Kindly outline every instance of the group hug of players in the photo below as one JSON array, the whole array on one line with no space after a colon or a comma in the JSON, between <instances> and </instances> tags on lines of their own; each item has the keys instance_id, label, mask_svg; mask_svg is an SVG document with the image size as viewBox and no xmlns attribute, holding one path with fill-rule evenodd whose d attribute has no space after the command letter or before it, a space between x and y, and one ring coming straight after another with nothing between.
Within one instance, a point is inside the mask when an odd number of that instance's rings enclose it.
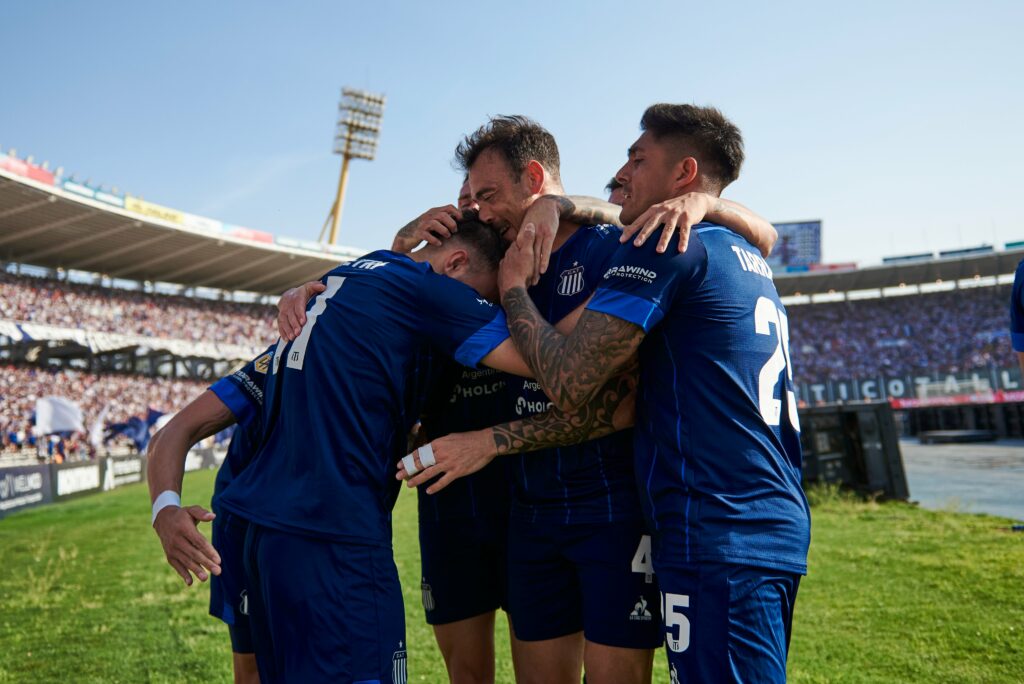
<instances>
[{"instance_id":1,"label":"group hug of players","mask_svg":"<svg viewBox=\"0 0 1024 684\"><path fill-rule=\"evenodd\" d=\"M230 625L237 681L403 683L408 677L402 594L392 551L391 512L403 479L418 487L423 606L453 682L493 682L495 611L507 611L516 681L541 684L650 682L654 650L664 644L672 682L784 682L794 604L809 545L809 511L801 486L801 457L786 315L764 260L777 236L769 223L719 195L738 176L744 155L740 131L715 108L659 103L648 108L615 183L621 207L563 194L555 139L526 117L495 117L462 141L455 157L467 174L457 205L432 209L400 230L391 249L372 252L284 295L277 344L185 406L150 443L149 477L155 527L170 563L186 582L211 579L211 613ZM239 426L216 482L212 513L179 500L186 453L196 441L236 422ZM213 520L212 547L195 527Z\"/></svg>"}]
</instances>

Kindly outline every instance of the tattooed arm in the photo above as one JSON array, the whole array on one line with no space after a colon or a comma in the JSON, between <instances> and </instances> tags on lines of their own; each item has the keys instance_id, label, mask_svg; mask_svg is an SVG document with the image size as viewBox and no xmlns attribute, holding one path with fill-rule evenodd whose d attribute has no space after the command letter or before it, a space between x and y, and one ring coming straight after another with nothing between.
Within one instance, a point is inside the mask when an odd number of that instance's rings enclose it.
<instances>
[{"instance_id":1,"label":"tattooed arm","mask_svg":"<svg viewBox=\"0 0 1024 684\"><path fill-rule=\"evenodd\" d=\"M572 333L567 336L560 334L540 314L525 288L520 285L505 290L502 299L513 340L533 374L555 406L565 411L571 411L589 402L611 377L634 362L636 352L645 335L643 329L633 323L599 312L585 310Z\"/></svg>"},{"instance_id":2,"label":"tattooed arm","mask_svg":"<svg viewBox=\"0 0 1024 684\"><path fill-rule=\"evenodd\" d=\"M403 463L399 461L397 479L407 479L411 488L442 476L426 490L430 494L436 493L455 480L478 471L492 461L496 456L529 452L542 449L570 445L597 438L633 426L635 414L635 395L637 364L635 357L621 373L610 379L595 395L591 401L572 412L566 412L555 407L542 414L476 431L446 435L431 442L435 464L411 476L406 471ZM422 467L418 454L414 452L414 462L418 468Z\"/></svg>"}]
</instances>

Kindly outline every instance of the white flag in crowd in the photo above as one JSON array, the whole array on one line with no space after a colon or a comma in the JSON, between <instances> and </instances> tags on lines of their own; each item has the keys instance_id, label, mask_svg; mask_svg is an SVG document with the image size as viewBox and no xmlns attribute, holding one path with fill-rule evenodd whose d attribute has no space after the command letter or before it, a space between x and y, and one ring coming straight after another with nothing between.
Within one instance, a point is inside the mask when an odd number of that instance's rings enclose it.
<instances>
[{"instance_id":1,"label":"white flag in crowd","mask_svg":"<svg viewBox=\"0 0 1024 684\"><path fill-rule=\"evenodd\" d=\"M38 434L44 435L59 432L84 432L83 415L79 406L73 402L63 398L50 396L38 399L36 403L36 427Z\"/></svg>"}]
</instances>

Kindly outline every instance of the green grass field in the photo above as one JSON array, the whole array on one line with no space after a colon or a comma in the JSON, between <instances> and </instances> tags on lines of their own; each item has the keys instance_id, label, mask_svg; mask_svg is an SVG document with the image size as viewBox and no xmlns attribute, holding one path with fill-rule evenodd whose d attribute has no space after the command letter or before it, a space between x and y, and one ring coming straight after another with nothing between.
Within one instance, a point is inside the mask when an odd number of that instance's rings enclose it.
<instances>
[{"instance_id":1,"label":"green grass field","mask_svg":"<svg viewBox=\"0 0 1024 684\"><path fill-rule=\"evenodd\" d=\"M790 682L1024 682L1024 534L1010 532L1007 521L984 516L921 510L908 505L863 503L827 491L814 494L810 573L800 588L790 661ZM156 537L149 526L148 494L143 486L132 487L16 514L0 522L0 682L230 682L230 650L225 626L207 615L207 586L187 588L165 563ZM444 682L444 668L420 609L415 496L404 491L396 510L395 551L405 591L411 681ZM208 501L213 485L213 472L189 474L184 484L186 502ZM497 681L512 682L502 620ZM655 681L667 682L662 652L658 651Z\"/></svg>"}]
</instances>

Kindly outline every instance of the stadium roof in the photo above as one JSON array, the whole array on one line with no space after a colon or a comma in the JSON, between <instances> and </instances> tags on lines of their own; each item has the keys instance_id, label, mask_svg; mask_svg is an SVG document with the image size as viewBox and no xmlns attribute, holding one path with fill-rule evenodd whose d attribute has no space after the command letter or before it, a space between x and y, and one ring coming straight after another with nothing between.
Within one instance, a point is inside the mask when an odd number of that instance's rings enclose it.
<instances>
[{"instance_id":1,"label":"stadium roof","mask_svg":"<svg viewBox=\"0 0 1024 684\"><path fill-rule=\"evenodd\" d=\"M0 257L3 261L93 272L124 279L177 283L182 285L277 294L301 282L316 279L338 263L359 256L362 252L347 248L334 248L333 253L248 239L147 216L70 192L53 184L25 178L0 168Z\"/></svg>"},{"instance_id":2,"label":"stadium roof","mask_svg":"<svg viewBox=\"0 0 1024 684\"><path fill-rule=\"evenodd\" d=\"M127 279L164 282L275 295L299 283L318 278L337 263L360 256L360 250L277 239L268 234L223 224L131 198L119 198L67 181L55 183L51 173L40 181L0 168L0 260L53 268L74 269ZM781 296L805 295L879 289L943 281L947 282L1012 273L1024 255L1024 248L997 252L912 261L847 270L821 270L802 273L777 273L774 279ZM104 201L103 197L140 210L134 211ZM78 191L88 191L98 200L80 195Z\"/></svg>"},{"instance_id":3,"label":"stadium roof","mask_svg":"<svg viewBox=\"0 0 1024 684\"><path fill-rule=\"evenodd\" d=\"M951 282L978 277L998 276L1014 272L1018 263L1024 258L1024 248L1004 251L955 257L949 257L874 266L845 271L816 271L792 274L776 274L775 282L781 296L805 295L862 290L879 289L938 282Z\"/></svg>"}]
</instances>

